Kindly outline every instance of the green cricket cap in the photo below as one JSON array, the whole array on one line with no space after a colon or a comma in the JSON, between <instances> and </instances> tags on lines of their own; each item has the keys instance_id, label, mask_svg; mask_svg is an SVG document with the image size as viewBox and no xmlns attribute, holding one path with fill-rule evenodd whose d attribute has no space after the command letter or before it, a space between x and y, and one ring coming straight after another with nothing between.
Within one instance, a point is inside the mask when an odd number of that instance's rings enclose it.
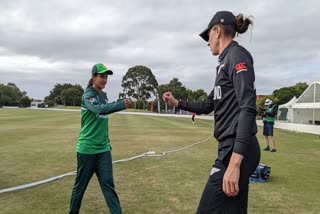
<instances>
[{"instance_id":1,"label":"green cricket cap","mask_svg":"<svg viewBox=\"0 0 320 214\"><path fill-rule=\"evenodd\" d=\"M112 75L113 73L113 71L109 70L104 64L100 63L96 64L95 64L92 69L92 75L95 74L107 73L108 75Z\"/></svg>"}]
</instances>

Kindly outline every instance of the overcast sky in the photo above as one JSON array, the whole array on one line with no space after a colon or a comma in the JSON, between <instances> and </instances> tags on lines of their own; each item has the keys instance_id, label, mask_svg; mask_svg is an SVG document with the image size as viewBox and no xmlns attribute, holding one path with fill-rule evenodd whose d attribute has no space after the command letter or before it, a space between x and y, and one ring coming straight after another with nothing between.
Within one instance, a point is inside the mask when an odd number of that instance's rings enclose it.
<instances>
[{"instance_id":1,"label":"overcast sky","mask_svg":"<svg viewBox=\"0 0 320 214\"><path fill-rule=\"evenodd\" d=\"M246 16L252 15L254 19L254 26L252 30L235 39L250 51L254 58L255 66L257 94L271 94L275 89L293 85L298 82L307 82L320 81L320 24L320 2L316 0L303 1L275 0L262 1L252 0L235 1L197 0L93 0L88 1L72 0L53 0L49 1L37 0L0 0L0 83L13 82L31 98L42 99L50 93L56 83L65 83L80 84L84 89L90 77L93 64L101 62L114 71L105 90L108 94L110 100L116 100L121 89L122 78L131 66L144 65L151 69L159 84L165 84L175 77L191 90L204 89L208 94L213 88L217 58L212 56L207 44L198 34L205 29L215 12L221 10L229 10L236 15L242 13Z\"/></svg>"}]
</instances>

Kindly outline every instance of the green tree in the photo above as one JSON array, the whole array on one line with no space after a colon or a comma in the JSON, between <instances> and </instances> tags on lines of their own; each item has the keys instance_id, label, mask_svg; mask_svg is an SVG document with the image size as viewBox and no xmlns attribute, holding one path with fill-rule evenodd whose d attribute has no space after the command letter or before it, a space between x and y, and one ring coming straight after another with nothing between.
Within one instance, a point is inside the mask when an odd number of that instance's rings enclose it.
<instances>
[{"instance_id":1,"label":"green tree","mask_svg":"<svg viewBox=\"0 0 320 214\"><path fill-rule=\"evenodd\" d=\"M293 86L285 87L273 91L272 95L278 100L278 104L280 105L286 103L292 99L295 95L298 98L305 90L308 86L308 84L304 82L304 83L299 82Z\"/></svg>"},{"instance_id":2,"label":"green tree","mask_svg":"<svg viewBox=\"0 0 320 214\"><path fill-rule=\"evenodd\" d=\"M291 100L292 98L295 94L295 92L293 88L291 87L284 87L274 91L272 95L277 98L278 98L279 102L280 105L285 103Z\"/></svg>"},{"instance_id":3,"label":"green tree","mask_svg":"<svg viewBox=\"0 0 320 214\"><path fill-rule=\"evenodd\" d=\"M57 83L54 87L50 92L49 96L46 96L44 100L44 102L50 106L59 105L65 105L66 103L70 104L71 102L72 104L74 103L78 105L79 106L80 105L79 102L74 101L77 99L78 101L79 92L81 91L83 94L83 88L79 85L77 84L73 85L69 83L61 84ZM67 89L71 89L69 88L73 88L77 90L71 90L71 92L64 92L65 97L62 97L62 92ZM74 99L69 97L70 95L68 94L75 92L74 96L76 97ZM62 99L66 99L67 96L68 99L68 101Z\"/></svg>"},{"instance_id":4,"label":"green tree","mask_svg":"<svg viewBox=\"0 0 320 214\"><path fill-rule=\"evenodd\" d=\"M208 96L206 92L202 89L199 89L195 91L191 91L191 89L188 96L188 100L193 101L205 101L203 100L207 99Z\"/></svg>"},{"instance_id":5,"label":"green tree","mask_svg":"<svg viewBox=\"0 0 320 214\"><path fill-rule=\"evenodd\" d=\"M0 104L1 106L5 105L10 106L19 106L20 102L20 101L26 94L26 92L21 92L19 88L13 83L8 83L7 85L1 84L0 85Z\"/></svg>"},{"instance_id":6,"label":"green tree","mask_svg":"<svg viewBox=\"0 0 320 214\"><path fill-rule=\"evenodd\" d=\"M64 105L67 106L81 106L81 101L83 92L84 92L82 88L81 89L77 87L70 87L72 88L67 88L62 90L61 95L62 96L60 96L62 100Z\"/></svg>"},{"instance_id":7,"label":"green tree","mask_svg":"<svg viewBox=\"0 0 320 214\"><path fill-rule=\"evenodd\" d=\"M294 92L296 97L298 98L309 86L306 82L301 82L297 83L297 84L293 86Z\"/></svg>"},{"instance_id":8,"label":"green tree","mask_svg":"<svg viewBox=\"0 0 320 214\"><path fill-rule=\"evenodd\" d=\"M179 100L186 100L188 97L189 92L188 91L184 85L177 79L179 78L173 78L168 84L164 84L159 86L158 89L159 97L161 98L163 93L167 91L171 91L174 97ZM163 109L165 104L164 104L162 99L160 99L160 104L162 109ZM177 112L177 109L176 110Z\"/></svg>"},{"instance_id":9,"label":"green tree","mask_svg":"<svg viewBox=\"0 0 320 214\"><path fill-rule=\"evenodd\" d=\"M31 99L27 96L23 96L20 101L20 105L19 106L24 108L29 107L30 107L30 106L32 99Z\"/></svg>"},{"instance_id":10,"label":"green tree","mask_svg":"<svg viewBox=\"0 0 320 214\"><path fill-rule=\"evenodd\" d=\"M171 91L174 97L179 100L186 100L188 97L188 92L186 88L178 79L179 78L174 78L169 82L168 87L169 91Z\"/></svg>"},{"instance_id":11,"label":"green tree","mask_svg":"<svg viewBox=\"0 0 320 214\"><path fill-rule=\"evenodd\" d=\"M153 96L157 96L157 91L158 83L155 76L153 74L151 70L147 67L145 66L139 65L131 68L129 68L127 72L123 78L121 86L123 87L123 93L119 93L119 98L132 98L138 101L143 101L143 103L147 100Z\"/></svg>"},{"instance_id":12,"label":"green tree","mask_svg":"<svg viewBox=\"0 0 320 214\"><path fill-rule=\"evenodd\" d=\"M54 87L50 92L49 96L46 96L44 100L44 102L51 106L58 104L62 105L63 104L61 99L60 95L63 89L71 87L71 84L64 84L64 85L57 83Z\"/></svg>"},{"instance_id":13,"label":"green tree","mask_svg":"<svg viewBox=\"0 0 320 214\"><path fill-rule=\"evenodd\" d=\"M5 85L4 84L0 84L0 106L1 108L4 104L4 99L5 93L4 95L5 89Z\"/></svg>"}]
</instances>

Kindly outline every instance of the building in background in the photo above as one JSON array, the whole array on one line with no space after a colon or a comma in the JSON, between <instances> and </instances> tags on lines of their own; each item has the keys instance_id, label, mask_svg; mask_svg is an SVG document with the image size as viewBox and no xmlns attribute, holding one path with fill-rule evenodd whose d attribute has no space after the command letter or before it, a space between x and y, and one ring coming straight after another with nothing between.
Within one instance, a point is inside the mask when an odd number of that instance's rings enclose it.
<instances>
[{"instance_id":1,"label":"building in background","mask_svg":"<svg viewBox=\"0 0 320 214\"><path fill-rule=\"evenodd\" d=\"M39 100L35 100L31 102L30 107L31 108L47 108L48 106L43 102L45 101Z\"/></svg>"}]
</instances>

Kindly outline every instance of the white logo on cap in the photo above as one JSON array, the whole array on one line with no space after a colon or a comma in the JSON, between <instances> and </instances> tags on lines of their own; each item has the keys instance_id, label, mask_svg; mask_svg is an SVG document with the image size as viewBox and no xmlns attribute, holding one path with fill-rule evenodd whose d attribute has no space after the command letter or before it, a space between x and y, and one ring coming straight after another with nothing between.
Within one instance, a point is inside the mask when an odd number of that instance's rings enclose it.
<instances>
[{"instance_id":1,"label":"white logo on cap","mask_svg":"<svg viewBox=\"0 0 320 214\"><path fill-rule=\"evenodd\" d=\"M221 22L224 22L224 19L221 19Z\"/></svg>"}]
</instances>

